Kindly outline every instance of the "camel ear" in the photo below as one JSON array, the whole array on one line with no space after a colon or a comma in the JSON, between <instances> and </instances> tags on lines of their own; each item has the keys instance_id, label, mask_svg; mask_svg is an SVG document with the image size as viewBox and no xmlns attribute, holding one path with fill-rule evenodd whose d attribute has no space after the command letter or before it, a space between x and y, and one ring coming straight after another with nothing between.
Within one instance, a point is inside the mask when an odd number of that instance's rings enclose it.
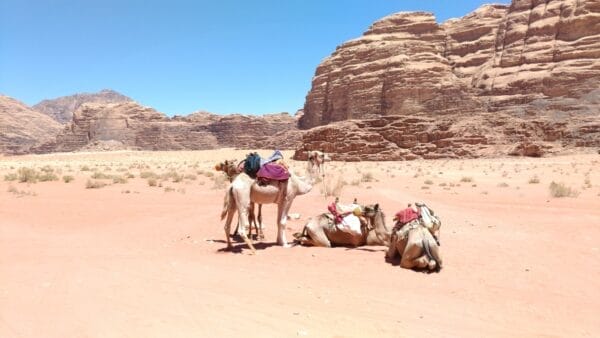
<instances>
[{"instance_id":1,"label":"camel ear","mask_svg":"<svg viewBox=\"0 0 600 338\"><path fill-rule=\"evenodd\" d=\"M379 210L379 205L377 202L374 207L374 210L377 211Z\"/></svg>"}]
</instances>

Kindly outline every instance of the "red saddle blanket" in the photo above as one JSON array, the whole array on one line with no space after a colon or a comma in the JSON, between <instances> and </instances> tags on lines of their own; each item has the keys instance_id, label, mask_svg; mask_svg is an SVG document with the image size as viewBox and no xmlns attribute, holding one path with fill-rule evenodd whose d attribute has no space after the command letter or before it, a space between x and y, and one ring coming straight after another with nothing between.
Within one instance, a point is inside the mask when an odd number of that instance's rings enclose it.
<instances>
[{"instance_id":1,"label":"red saddle blanket","mask_svg":"<svg viewBox=\"0 0 600 338\"><path fill-rule=\"evenodd\" d=\"M396 213L395 216L394 220L402 224L405 224L410 222L419 218L419 213L411 208L410 207L405 209L404 209Z\"/></svg>"},{"instance_id":2,"label":"red saddle blanket","mask_svg":"<svg viewBox=\"0 0 600 338\"><path fill-rule=\"evenodd\" d=\"M267 163L262 166L257 173L257 178L264 180L272 180L283 181L288 179L290 175L287 169L283 166L276 163L270 162L272 163Z\"/></svg>"}]
</instances>

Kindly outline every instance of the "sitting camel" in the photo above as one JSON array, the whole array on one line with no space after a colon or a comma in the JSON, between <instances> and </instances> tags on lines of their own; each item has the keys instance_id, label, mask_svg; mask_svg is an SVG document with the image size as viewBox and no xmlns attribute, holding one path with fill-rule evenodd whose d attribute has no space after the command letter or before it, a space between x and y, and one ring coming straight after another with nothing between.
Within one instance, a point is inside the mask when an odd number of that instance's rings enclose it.
<instances>
[{"instance_id":1,"label":"sitting camel","mask_svg":"<svg viewBox=\"0 0 600 338\"><path fill-rule=\"evenodd\" d=\"M248 214L249 236L252 237L252 226L256 229L258 239L264 239L264 236L262 220L262 206L260 203L258 206L258 215L257 217L254 211L254 203L251 203ZM243 162L236 162L236 160L226 160L223 162L221 162L215 165L215 171L221 171L225 173L230 183L231 183L236 176L243 171ZM239 221L233 234L237 236L239 227Z\"/></svg>"},{"instance_id":2,"label":"sitting camel","mask_svg":"<svg viewBox=\"0 0 600 338\"><path fill-rule=\"evenodd\" d=\"M400 266L404 268L411 269L415 268L420 269L438 270L442 268L442 260L439 251L439 245L427 226L423 223L423 218L417 218L405 224L397 224L392 231L386 258L392 259L400 253L401 259ZM424 205L420 205L421 211L425 209L430 210Z\"/></svg>"},{"instance_id":3,"label":"sitting camel","mask_svg":"<svg viewBox=\"0 0 600 338\"><path fill-rule=\"evenodd\" d=\"M388 245L390 236L390 232L385 224L385 216L378 204L364 207L363 215L369 222L361 224L361 234L341 230L334 222L334 216L330 213L324 213L310 220L305 226L302 232L294 235L299 242L303 245L330 247L334 245L355 247L369 245Z\"/></svg>"},{"instance_id":4,"label":"sitting camel","mask_svg":"<svg viewBox=\"0 0 600 338\"><path fill-rule=\"evenodd\" d=\"M289 210L293 201L296 196L303 195L309 192L312 188L312 183L305 182L303 179L291 173L289 179L285 181L271 181L264 185L260 185L253 179L245 173L240 173L233 181L226 194L221 219L227 218L225 225L225 230L228 248L232 247L230 236L230 227L233 216L237 208L240 226L238 230L241 236L253 253L256 252L251 240L247 237L245 232L248 213L251 203L266 204L277 204L277 218L278 226L277 243L285 247L289 246L286 239L285 232L285 227Z\"/></svg>"},{"instance_id":5,"label":"sitting camel","mask_svg":"<svg viewBox=\"0 0 600 338\"><path fill-rule=\"evenodd\" d=\"M325 161L331 161L331 159L325 152L319 151L314 150L312 151L307 151L308 157L308 165L307 169L310 176L312 177L316 174L319 176L324 176L324 165Z\"/></svg>"}]
</instances>

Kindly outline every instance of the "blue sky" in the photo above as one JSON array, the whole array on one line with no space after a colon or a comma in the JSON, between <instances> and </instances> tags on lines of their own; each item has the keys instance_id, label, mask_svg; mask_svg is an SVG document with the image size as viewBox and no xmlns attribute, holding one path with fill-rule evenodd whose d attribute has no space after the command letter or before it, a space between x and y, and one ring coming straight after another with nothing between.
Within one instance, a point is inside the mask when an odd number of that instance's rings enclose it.
<instances>
[{"instance_id":1,"label":"blue sky","mask_svg":"<svg viewBox=\"0 0 600 338\"><path fill-rule=\"evenodd\" d=\"M421 10L434 12L439 22L464 15L490 1L470 0L447 1L435 0L345 0L341 1L315 0L196 1L110 0L51 1L0 0L0 92L32 105L43 99L110 88L129 96L141 103L168 114L185 114L201 109L217 113L242 113L257 114L286 111L292 113L302 107L317 65L340 44L349 39L359 36L377 19L398 11Z\"/></svg>"}]
</instances>

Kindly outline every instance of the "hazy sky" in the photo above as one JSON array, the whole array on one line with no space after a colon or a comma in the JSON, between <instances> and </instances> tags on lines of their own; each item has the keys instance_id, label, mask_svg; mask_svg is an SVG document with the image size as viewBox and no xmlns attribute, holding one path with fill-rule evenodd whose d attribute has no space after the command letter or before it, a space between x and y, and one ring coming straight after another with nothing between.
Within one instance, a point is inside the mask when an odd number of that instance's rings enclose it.
<instances>
[{"instance_id":1,"label":"hazy sky","mask_svg":"<svg viewBox=\"0 0 600 338\"><path fill-rule=\"evenodd\" d=\"M292 113L302 107L317 65L340 44L349 39L360 36L375 20L397 11L422 10L433 12L440 23L451 17L460 17L490 1L474 0L339 0L264 0L246 1L216 0L212 1L94 0L62 1L0 0L0 92L32 105L43 99L110 88L169 115L185 114L202 109L217 113L248 113L257 114L286 111Z\"/></svg>"}]
</instances>

